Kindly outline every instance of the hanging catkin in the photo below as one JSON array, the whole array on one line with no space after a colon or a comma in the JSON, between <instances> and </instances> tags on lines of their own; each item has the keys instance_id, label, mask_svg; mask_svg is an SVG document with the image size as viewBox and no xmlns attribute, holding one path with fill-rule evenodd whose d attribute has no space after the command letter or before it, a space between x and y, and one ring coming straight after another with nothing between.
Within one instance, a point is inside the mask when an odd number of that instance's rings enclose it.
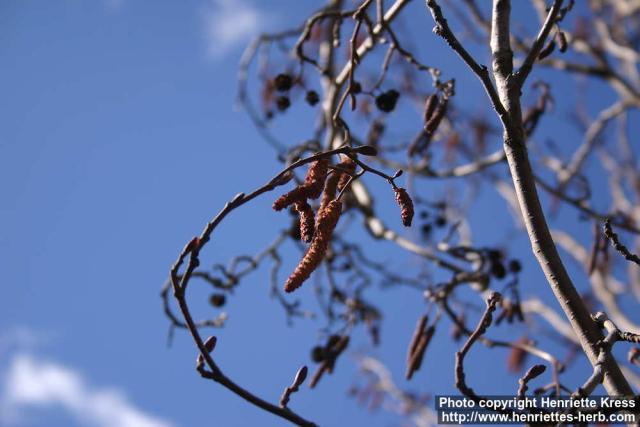
<instances>
[{"instance_id":1,"label":"hanging catkin","mask_svg":"<svg viewBox=\"0 0 640 427\"><path fill-rule=\"evenodd\" d=\"M332 200L326 207L319 212L314 236L310 245L301 261L286 282L284 288L285 292L291 292L300 287L305 280L309 278L311 274L321 263L327 251L332 235L340 216L342 208L342 203L338 200Z\"/></svg>"},{"instance_id":2,"label":"hanging catkin","mask_svg":"<svg viewBox=\"0 0 640 427\"><path fill-rule=\"evenodd\" d=\"M346 158L336 165L336 167L350 173L346 173L341 171L335 170L329 175L324 186L324 191L318 211L318 214L323 211L336 196L337 191L342 189L346 184L350 178L349 174L355 172L356 163L350 158Z\"/></svg>"},{"instance_id":3,"label":"hanging catkin","mask_svg":"<svg viewBox=\"0 0 640 427\"><path fill-rule=\"evenodd\" d=\"M322 159L312 163L309 167L304 183L278 198L273 204L273 209L279 211L297 202L309 199L316 199L321 195L327 175L329 163L327 159Z\"/></svg>"},{"instance_id":4,"label":"hanging catkin","mask_svg":"<svg viewBox=\"0 0 640 427\"><path fill-rule=\"evenodd\" d=\"M342 191L344 187L348 184L351 179L352 175L355 171L356 165L355 161L350 158L348 158L338 164L349 173L342 172L338 182L337 191Z\"/></svg>"},{"instance_id":5,"label":"hanging catkin","mask_svg":"<svg viewBox=\"0 0 640 427\"><path fill-rule=\"evenodd\" d=\"M304 201L299 201L294 204L294 209L298 212L299 216L300 224L300 230L301 240L307 243L311 242L314 234L315 220L313 209L311 207L308 202Z\"/></svg>"},{"instance_id":6,"label":"hanging catkin","mask_svg":"<svg viewBox=\"0 0 640 427\"><path fill-rule=\"evenodd\" d=\"M403 225L407 227L411 226L413 215L414 217L414 208L413 203L411 198L407 192L404 188L396 187L398 188L394 188L395 196L397 202L400 207L401 211L401 217Z\"/></svg>"}]
</instances>

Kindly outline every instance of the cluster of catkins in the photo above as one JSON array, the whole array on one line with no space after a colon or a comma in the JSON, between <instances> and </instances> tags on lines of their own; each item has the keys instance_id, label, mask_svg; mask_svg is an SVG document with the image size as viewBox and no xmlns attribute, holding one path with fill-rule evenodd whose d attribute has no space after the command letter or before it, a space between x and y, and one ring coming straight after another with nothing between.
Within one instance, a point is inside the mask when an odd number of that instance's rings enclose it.
<instances>
[{"instance_id":1,"label":"cluster of catkins","mask_svg":"<svg viewBox=\"0 0 640 427\"><path fill-rule=\"evenodd\" d=\"M342 211L342 202L336 198L336 194L346 186L355 170L355 163L351 158L346 158L336 166L333 173L329 174L329 159L321 159L312 163L309 168L304 182L289 192L278 198L273 204L273 209L279 211L292 205L298 213L300 218L300 232L302 240L310 244L304 256L285 284L285 292L291 292L299 288L302 284L321 263L326 253L334 231ZM307 200L318 198L323 195L316 216Z\"/></svg>"},{"instance_id":2,"label":"cluster of catkins","mask_svg":"<svg viewBox=\"0 0 640 427\"><path fill-rule=\"evenodd\" d=\"M299 263L287 280L284 287L285 292L292 292L301 286L320 265L326 254L335 228L342 212L342 204L338 196L351 180L356 168L356 161L346 156L333 169L330 174L329 168L330 164L328 159L322 158L310 164L304 182L278 198L272 205L274 210L279 211L292 206L299 216L300 222L300 234L302 241L309 243L307 250ZM401 217L403 224L407 227L411 225L414 212L413 202L404 188L394 187L397 202L401 209ZM322 196L319 207L316 215L308 200L316 199Z\"/></svg>"}]
</instances>

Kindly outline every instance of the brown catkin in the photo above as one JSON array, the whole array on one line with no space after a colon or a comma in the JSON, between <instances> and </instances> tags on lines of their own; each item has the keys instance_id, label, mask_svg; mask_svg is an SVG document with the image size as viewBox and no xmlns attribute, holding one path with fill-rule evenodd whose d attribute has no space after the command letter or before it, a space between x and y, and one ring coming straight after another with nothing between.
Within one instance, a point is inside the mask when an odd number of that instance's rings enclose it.
<instances>
[{"instance_id":1,"label":"brown catkin","mask_svg":"<svg viewBox=\"0 0 640 427\"><path fill-rule=\"evenodd\" d=\"M423 345L421 342L416 350L416 358L415 371L420 370L424 356L425 351L426 351L433 336L435 332L435 325L430 325L432 326L427 327L424 333L424 340L426 341Z\"/></svg>"},{"instance_id":2,"label":"brown catkin","mask_svg":"<svg viewBox=\"0 0 640 427\"><path fill-rule=\"evenodd\" d=\"M443 97L441 101L436 95L431 95L426 102L424 116L424 131L421 137L415 140L410 146L407 153L411 156L424 152L429 146L433 137L446 113L448 104L448 97Z\"/></svg>"},{"instance_id":3,"label":"brown catkin","mask_svg":"<svg viewBox=\"0 0 640 427\"><path fill-rule=\"evenodd\" d=\"M325 181L327 176L329 163L328 159L321 159L311 164L306 175L304 185L309 187L307 198L314 199L319 197L323 190Z\"/></svg>"},{"instance_id":4,"label":"brown catkin","mask_svg":"<svg viewBox=\"0 0 640 427\"><path fill-rule=\"evenodd\" d=\"M302 201L306 201L306 196L308 192L308 188L304 184L297 187L281 196L273 203L272 207L275 211L279 211L286 208L294 203Z\"/></svg>"},{"instance_id":5,"label":"brown catkin","mask_svg":"<svg viewBox=\"0 0 640 427\"><path fill-rule=\"evenodd\" d=\"M510 372L516 373L522 370L527 358L528 353L520 346L513 346L508 356L507 363L507 367ZM529 344L529 340L525 337L522 337L515 343L523 345Z\"/></svg>"},{"instance_id":6,"label":"brown catkin","mask_svg":"<svg viewBox=\"0 0 640 427\"><path fill-rule=\"evenodd\" d=\"M556 38L558 43L558 48L561 53L567 52L566 51L568 47L566 36L564 32L560 31L556 34Z\"/></svg>"},{"instance_id":7,"label":"brown catkin","mask_svg":"<svg viewBox=\"0 0 640 427\"><path fill-rule=\"evenodd\" d=\"M411 226L413 215L414 217L414 208L412 199L404 188L398 187L394 189L396 200L401 210L401 217L403 225L407 227Z\"/></svg>"},{"instance_id":8,"label":"brown catkin","mask_svg":"<svg viewBox=\"0 0 640 427\"><path fill-rule=\"evenodd\" d=\"M318 368L311 379L309 385L310 388L315 388L325 372L331 374L335 366L337 357L346 349L349 343L349 336L345 335L339 338L333 343L328 342L325 348L328 355Z\"/></svg>"},{"instance_id":9,"label":"brown catkin","mask_svg":"<svg viewBox=\"0 0 640 427\"><path fill-rule=\"evenodd\" d=\"M314 234L315 222L314 214L313 210L309 204L305 201L299 201L294 204L294 209L298 212L300 221L300 232L301 240L307 243L311 242Z\"/></svg>"},{"instance_id":10,"label":"brown catkin","mask_svg":"<svg viewBox=\"0 0 640 427\"><path fill-rule=\"evenodd\" d=\"M441 101L432 113L428 121L426 121L424 126L426 137L430 140L433 135L437 129L441 121L447 112L448 101L446 98Z\"/></svg>"},{"instance_id":11,"label":"brown catkin","mask_svg":"<svg viewBox=\"0 0 640 427\"><path fill-rule=\"evenodd\" d=\"M428 321L428 317L425 313L425 315L421 316L418 321L415 328L408 350L407 355L407 363L409 364L418 344L423 333L426 325Z\"/></svg>"},{"instance_id":12,"label":"brown catkin","mask_svg":"<svg viewBox=\"0 0 640 427\"><path fill-rule=\"evenodd\" d=\"M432 325L425 330L420 336L416 346L407 366L405 377L408 381L411 379L414 373L420 369L425 352L432 338L436 328Z\"/></svg>"},{"instance_id":13,"label":"brown catkin","mask_svg":"<svg viewBox=\"0 0 640 427\"><path fill-rule=\"evenodd\" d=\"M424 113L423 120L425 124L429 122L433 115L435 110L439 103L439 99L436 94L432 94L425 100Z\"/></svg>"},{"instance_id":14,"label":"brown catkin","mask_svg":"<svg viewBox=\"0 0 640 427\"><path fill-rule=\"evenodd\" d=\"M324 186L324 191L318 211L318 213L322 212L329 204L329 203L335 199L337 191L340 187L340 184L346 185L349 177L346 173L335 170L329 175ZM346 158L335 166L339 168L351 172L355 170L355 163L351 158ZM346 181L343 181L343 176L345 177Z\"/></svg>"},{"instance_id":15,"label":"brown catkin","mask_svg":"<svg viewBox=\"0 0 640 427\"><path fill-rule=\"evenodd\" d=\"M286 282L284 288L285 292L291 292L298 288L309 278L311 274L321 263L327 251L332 235L340 216L342 208L342 203L337 200L332 200L323 210L318 213L317 223L315 233L311 243L307 251L298 265Z\"/></svg>"},{"instance_id":16,"label":"brown catkin","mask_svg":"<svg viewBox=\"0 0 640 427\"><path fill-rule=\"evenodd\" d=\"M307 199L316 199L321 195L327 175L329 163L327 159L322 159L312 163L309 167L304 183L278 198L273 204L273 209L279 211L297 202L304 201Z\"/></svg>"},{"instance_id":17,"label":"brown catkin","mask_svg":"<svg viewBox=\"0 0 640 427\"><path fill-rule=\"evenodd\" d=\"M348 184L351 178L351 174L355 173L356 165L355 161L349 158L339 164L342 168L348 171L350 173L343 173L345 172L340 173L340 177L338 182L337 191L342 191L344 187Z\"/></svg>"},{"instance_id":18,"label":"brown catkin","mask_svg":"<svg viewBox=\"0 0 640 427\"><path fill-rule=\"evenodd\" d=\"M324 361L328 365L327 368L328 373L332 373L334 368L337 357L341 355L342 353L347 347L349 343L350 339L348 335L342 335L332 346L327 346L327 350L329 354L328 358Z\"/></svg>"}]
</instances>

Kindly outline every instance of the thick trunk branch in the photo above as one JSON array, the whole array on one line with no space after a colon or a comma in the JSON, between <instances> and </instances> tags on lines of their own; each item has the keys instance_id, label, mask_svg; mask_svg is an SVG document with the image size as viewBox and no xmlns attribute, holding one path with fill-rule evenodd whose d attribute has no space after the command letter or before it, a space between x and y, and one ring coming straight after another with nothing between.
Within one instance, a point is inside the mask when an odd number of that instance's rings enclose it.
<instances>
[{"instance_id":1,"label":"thick trunk branch","mask_svg":"<svg viewBox=\"0 0 640 427\"><path fill-rule=\"evenodd\" d=\"M491 42L494 76L501 101L510 118L509 126L505 126L504 141L504 148L522 215L530 240L533 251L557 299L570 322L585 353L594 367L598 362L599 350L597 343L604 338L600 330L593 320L570 278L562 262L550 233L542 207L538 196L525 142L520 103L520 87L513 74L513 55L509 41L509 22L510 0L493 0L493 8ZM604 361L604 386L609 394L617 396L634 394L614 359L609 353Z\"/></svg>"}]
</instances>

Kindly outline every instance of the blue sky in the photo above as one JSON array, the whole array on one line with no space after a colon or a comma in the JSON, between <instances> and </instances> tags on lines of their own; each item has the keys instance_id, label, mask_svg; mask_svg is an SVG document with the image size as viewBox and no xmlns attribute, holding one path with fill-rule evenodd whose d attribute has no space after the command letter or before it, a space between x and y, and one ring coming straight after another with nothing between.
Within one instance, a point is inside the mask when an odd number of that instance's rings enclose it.
<instances>
[{"instance_id":1,"label":"blue sky","mask_svg":"<svg viewBox=\"0 0 640 427\"><path fill-rule=\"evenodd\" d=\"M271 149L259 139L246 114L234 107L237 66L243 46L260 30L280 28L305 17L320 2L203 0L142 2L131 0L0 1L0 134L0 269L3 281L0 308L0 420L1 426L132 426L155 427L283 425L281 421L254 408L218 386L199 378L195 372L195 349L187 335L178 330L171 348L167 348L167 328L158 293L179 250L233 194L255 188L280 169ZM317 342L319 321L300 321L288 328L281 308L269 298L268 269L262 267L228 301L229 323L220 332L216 358L228 376L274 402L300 365L309 362L308 351ZM360 350L371 350L361 330L355 334L349 356L340 361L338 374L326 379L317 390L297 393L292 404L301 414L324 425L342 425L346 418L356 425L394 426L398 418L383 412L370 414L345 395L356 376L354 359ZM286 225L286 219L270 211L270 201L264 198L220 228L207 251L205 263L222 262L239 253L256 253ZM370 297L384 302L383 346L373 354L386 362L403 387L404 349L424 304L413 291L373 291ZM462 108L472 111L486 105L479 84L429 31L421 49L430 51L435 64L458 79L459 92L472 100ZM433 367L408 386L445 393L453 391L453 351L444 329L426 359ZM476 239L484 244L504 242L510 230L496 228L499 223L510 221L506 204L489 190L485 201L479 203L472 224L481 225L490 220L496 227L477 227ZM493 358L507 355L478 349L478 359L485 364L471 370L476 384L500 393L514 389L518 377L507 375L496 384ZM524 288L548 300L550 293L531 258L525 264ZM416 266L417 260L400 254L389 255L394 246L384 242L373 252L378 259L396 262L400 268ZM571 128L561 125L571 107L560 102L546 132L572 136ZM305 137L306 122L293 120L278 128L287 138ZM420 29L433 24L420 1L407 23ZM194 290L194 308L211 317L204 290ZM520 236L510 242L513 255L529 257L527 242ZM580 230L572 210L563 223L571 229ZM575 88L567 85L556 96L573 97ZM605 101L612 96L596 85L596 96ZM299 295L313 308L310 288ZM378 186L379 194L391 197L388 187ZM428 191L437 196L444 184ZM311 116L300 108L295 114ZM514 333L504 328L497 335Z\"/></svg>"}]
</instances>

